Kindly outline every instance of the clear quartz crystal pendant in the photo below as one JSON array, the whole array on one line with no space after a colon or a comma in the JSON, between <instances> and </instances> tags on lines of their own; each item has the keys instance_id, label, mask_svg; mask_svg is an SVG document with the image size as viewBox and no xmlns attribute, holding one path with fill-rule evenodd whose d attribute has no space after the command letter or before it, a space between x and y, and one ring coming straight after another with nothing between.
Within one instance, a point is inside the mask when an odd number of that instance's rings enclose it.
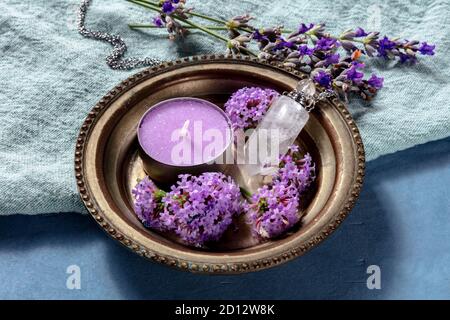
<instances>
[{"instance_id":1,"label":"clear quartz crystal pendant","mask_svg":"<svg viewBox=\"0 0 450 320\"><path fill-rule=\"evenodd\" d=\"M279 163L279 156L286 154L290 146L293 145L299 134L309 119L309 112L314 106L316 89L314 83L309 79L304 79L299 82L295 90L282 95L272 102L272 105L257 127L250 136L245 145L244 150L246 157L246 164L241 167L241 172L245 177L250 178L257 175L268 175L273 173L277 170Z\"/></svg>"}]
</instances>

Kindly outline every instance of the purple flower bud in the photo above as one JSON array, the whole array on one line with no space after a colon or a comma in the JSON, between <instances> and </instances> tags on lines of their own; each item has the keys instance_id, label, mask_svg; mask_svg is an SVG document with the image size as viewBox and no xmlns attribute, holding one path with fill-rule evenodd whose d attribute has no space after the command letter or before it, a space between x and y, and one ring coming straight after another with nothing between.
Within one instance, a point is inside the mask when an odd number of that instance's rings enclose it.
<instances>
[{"instance_id":1,"label":"purple flower bud","mask_svg":"<svg viewBox=\"0 0 450 320\"><path fill-rule=\"evenodd\" d=\"M365 44L364 47L366 51L368 56L371 57L375 56L374 55L377 51L374 47L368 44Z\"/></svg>"},{"instance_id":2,"label":"purple flower bud","mask_svg":"<svg viewBox=\"0 0 450 320\"><path fill-rule=\"evenodd\" d=\"M323 37L317 41L315 48L315 50L320 50L327 51L339 46L339 44L336 39L325 37Z\"/></svg>"},{"instance_id":3,"label":"purple flower bud","mask_svg":"<svg viewBox=\"0 0 450 320\"><path fill-rule=\"evenodd\" d=\"M367 80L368 85L369 85L377 90L382 88L383 86L384 78L380 77L378 77L374 74L372 74L371 78Z\"/></svg>"},{"instance_id":4,"label":"purple flower bud","mask_svg":"<svg viewBox=\"0 0 450 320\"><path fill-rule=\"evenodd\" d=\"M304 158L299 159L298 147L292 146L287 154L280 158L280 168L277 173L272 176L272 183L261 188L253 195L248 206L248 213L247 218L252 227L254 233L260 237L265 238L273 238L281 235L290 229L300 220L300 216L298 212L300 203L300 196L310 185L315 178L315 167L309 154L305 154Z\"/></svg>"},{"instance_id":5,"label":"purple flower bud","mask_svg":"<svg viewBox=\"0 0 450 320\"><path fill-rule=\"evenodd\" d=\"M300 47L299 45L298 52L301 53L299 54L303 56L305 55L309 56L313 54L314 53L314 49L312 48L310 48L306 45L301 45Z\"/></svg>"},{"instance_id":6,"label":"purple flower bud","mask_svg":"<svg viewBox=\"0 0 450 320\"><path fill-rule=\"evenodd\" d=\"M170 14L174 12L175 11L175 7L173 6L172 1L168 0L162 4L162 11L166 14Z\"/></svg>"},{"instance_id":7,"label":"purple flower bud","mask_svg":"<svg viewBox=\"0 0 450 320\"><path fill-rule=\"evenodd\" d=\"M334 64L339 62L340 56L339 54L328 54L330 55L326 55L325 60L327 61L327 65Z\"/></svg>"},{"instance_id":8,"label":"purple flower bud","mask_svg":"<svg viewBox=\"0 0 450 320\"><path fill-rule=\"evenodd\" d=\"M361 69L365 67L365 64L358 61L352 61L351 64L353 66L357 69Z\"/></svg>"},{"instance_id":9,"label":"purple flower bud","mask_svg":"<svg viewBox=\"0 0 450 320\"><path fill-rule=\"evenodd\" d=\"M358 27L355 31L355 37L364 37L368 35L369 34L365 32L362 28Z\"/></svg>"},{"instance_id":10,"label":"purple flower bud","mask_svg":"<svg viewBox=\"0 0 450 320\"><path fill-rule=\"evenodd\" d=\"M157 16L152 19L154 25L161 28L161 26L162 28L164 24L162 19L160 15Z\"/></svg>"},{"instance_id":11,"label":"purple flower bud","mask_svg":"<svg viewBox=\"0 0 450 320\"><path fill-rule=\"evenodd\" d=\"M361 81L364 75L362 72L358 72L357 67L353 65L352 66L351 68L347 69L346 75L347 79L356 83L362 82Z\"/></svg>"},{"instance_id":12,"label":"purple flower bud","mask_svg":"<svg viewBox=\"0 0 450 320\"><path fill-rule=\"evenodd\" d=\"M332 79L330 75L326 72L322 70L320 70L314 77L313 79L321 86L328 89L331 85L331 81Z\"/></svg>"},{"instance_id":13,"label":"purple flower bud","mask_svg":"<svg viewBox=\"0 0 450 320\"><path fill-rule=\"evenodd\" d=\"M299 35L300 34L303 34L307 32L312 29L315 25L311 23L309 26L308 26L303 23L302 22L298 30Z\"/></svg>"},{"instance_id":14,"label":"purple flower bud","mask_svg":"<svg viewBox=\"0 0 450 320\"><path fill-rule=\"evenodd\" d=\"M423 42L421 45L420 49L419 47L419 52L423 55L433 55L435 54L434 49L435 49L435 45L428 45L427 42Z\"/></svg>"},{"instance_id":15,"label":"purple flower bud","mask_svg":"<svg viewBox=\"0 0 450 320\"><path fill-rule=\"evenodd\" d=\"M388 52L394 48L396 44L395 42L390 40L385 36L384 38L378 41L378 50L379 56L383 57L387 57L388 56Z\"/></svg>"}]
</instances>

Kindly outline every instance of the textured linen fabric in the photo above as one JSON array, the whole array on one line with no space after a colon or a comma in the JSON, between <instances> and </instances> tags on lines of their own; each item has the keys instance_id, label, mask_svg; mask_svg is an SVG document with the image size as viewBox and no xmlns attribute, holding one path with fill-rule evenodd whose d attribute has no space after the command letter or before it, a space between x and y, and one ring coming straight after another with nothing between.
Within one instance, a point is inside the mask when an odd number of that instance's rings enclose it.
<instances>
[{"instance_id":1,"label":"textured linen fabric","mask_svg":"<svg viewBox=\"0 0 450 320\"><path fill-rule=\"evenodd\" d=\"M74 145L78 130L85 116L98 99L117 83L137 71L115 71L108 68L104 59L112 48L107 44L83 38L76 32L76 11L79 1L3 0L0 4L0 46L2 55L0 59L0 214L26 213L31 214L59 212L82 212L83 208L77 194L73 170ZM189 4L194 5L198 11L224 18L248 12L257 17L256 25L273 25L282 23L293 29L301 22L326 22L330 31L337 32L360 26L369 30L376 29L385 34L411 39L425 40L437 45L437 54L431 58L426 57L417 65L412 67L400 66L380 60L369 63L368 73L373 71L385 78L385 87L370 105L355 101L351 102L350 108L361 131L369 160L382 155L448 136L450 131L449 106L449 20L450 5L448 0L432 1L321 1L293 0L267 1L245 0L223 2L219 7L215 1L190 0ZM127 23L150 22L154 13L121 0L94 0L87 17L87 28L120 34L126 41L129 48L128 56L149 56L167 59L190 55L223 51L223 44L201 34L196 34L181 42L169 42L161 29L143 32L128 30Z\"/></svg>"}]
</instances>

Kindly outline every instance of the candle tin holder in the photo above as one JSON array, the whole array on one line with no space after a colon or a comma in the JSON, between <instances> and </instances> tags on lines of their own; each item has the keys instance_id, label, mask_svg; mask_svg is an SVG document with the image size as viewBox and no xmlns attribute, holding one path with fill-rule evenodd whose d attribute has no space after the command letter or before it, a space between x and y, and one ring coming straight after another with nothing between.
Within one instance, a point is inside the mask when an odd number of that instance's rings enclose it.
<instances>
[{"instance_id":1,"label":"candle tin holder","mask_svg":"<svg viewBox=\"0 0 450 320\"><path fill-rule=\"evenodd\" d=\"M137 180L145 176L142 160L139 155L136 129L139 121L150 105L175 97L187 96L205 99L221 107L233 92L245 86L269 87L281 92L292 90L305 75L280 65L264 62L248 57L232 57L220 55L187 58L163 64L137 73L115 87L99 101L85 119L77 139L75 155L75 174L81 198L90 214L110 236L138 254L151 260L192 272L229 274L256 271L276 266L302 255L325 239L337 228L353 207L362 187L365 164L364 148L359 132L346 106L336 98L322 102L310 114L310 119L296 141L304 151L310 153L316 165L317 180L304 199L302 223L292 232L280 238L257 244L252 242L248 231L243 228L241 232L228 234L212 248L202 249L188 247L167 236L145 228L135 215L131 191Z\"/></svg>"},{"instance_id":2,"label":"candle tin holder","mask_svg":"<svg viewBox=\"0 0 450 320\"><path fill-rule=\"evenodd\" d=\"M220 171L221 172L226 171L227 164L222 164L220 160L225 152L230 149L233 138L231 127L231 121L222 109L216 105L206 100L197 98L178 97L166 100L164 100L153 105L146 111L140 120L137 128L138 150L138 154L142 161L142 166L144 170L151 178L159 186L167 190L177 181L178 175L183 174L187 174L198 175L204 172ZM228 140L227 138L228 144L224 146L223 151L216 158L204 163L193 165L174 165L163 163L153 158L146 152L142 146L139 129L145 117L155 108L162 107L162 104L178 100L183 100L185 99L199 101L208 105L212 108L218 109L218 110L226 120L230 128Z\"/></svg>"}]
</instances>

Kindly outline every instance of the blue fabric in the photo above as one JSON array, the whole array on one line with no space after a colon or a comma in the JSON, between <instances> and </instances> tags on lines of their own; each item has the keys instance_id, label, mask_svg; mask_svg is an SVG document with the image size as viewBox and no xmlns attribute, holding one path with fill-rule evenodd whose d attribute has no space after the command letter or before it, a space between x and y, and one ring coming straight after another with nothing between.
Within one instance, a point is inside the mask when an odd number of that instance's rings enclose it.
<instances>
[{"instance_id":1,"label":"blue fabric","mask_svg":"<svg viewBox=\"0 0 450 320\"><path fill-rule=\"evenodd\" d=\"M450 299L450 197L448 185L450 178L450 138L400 152L368 163L367 180L355 209L334 234L306 255L279 267L261 272L236 276L217 276L193 275L150 262L136 255L109 238L91 218L76 214L27 217L23 216L0 217L0 299L7 299L132 299L202 299L317 299L378 299ZM381 290L368 290L366 286L366 270L369 265L378 265L381 269ZM66 289L66 268L71 265L78 265L81 270L81 290Z\"/></svg>"},{"instance_id":2,"label":"blue fabric","mask_svg":"<svg viewBox=\"0 0 450 320\"><path fill-rule=\"evenodd\" d=\"M0 61L0 142L0 215L22 213L26 214L83 211L76 189L73 168L74 145L78 130L87 113L103 94L134 71L123 72L110 70L103 61L111 49L109 45L83 38L76 32L75 19L78 0L27 1L19 0L2 0L0 4L0 46L2 54ZM395 63L375 62L369 64L367 72L375 72L385 77L385 87L370 107L362 107L359 102L352 103L350 108L361 130L369 159L429 141L447 137L450 131L449 92L450 40L448 36L450 4L448 0L378 1L372 4L362 0L344 1L324 1L292 0L267 1L249 0L227 1L225 5L216 5L215 1L189 0L197 11L224 18L248 12L257 17L256 25L267 26L282 23L293 29L301 22L326 22L332 34L359 26L394 36L428 41L437 44L436 57L423 59L421 63L413 67L395 67ZM94 1L87 18L88 28L117 33L124 37L129 47L129 56L149 56L170 59L182 56L223 51L223 45L204 35L196 34L182 42L170 42L162 30L141 32L129 30L126 23L149 23L155 14L122 0Z\"/></svg>"}]
</instances>

